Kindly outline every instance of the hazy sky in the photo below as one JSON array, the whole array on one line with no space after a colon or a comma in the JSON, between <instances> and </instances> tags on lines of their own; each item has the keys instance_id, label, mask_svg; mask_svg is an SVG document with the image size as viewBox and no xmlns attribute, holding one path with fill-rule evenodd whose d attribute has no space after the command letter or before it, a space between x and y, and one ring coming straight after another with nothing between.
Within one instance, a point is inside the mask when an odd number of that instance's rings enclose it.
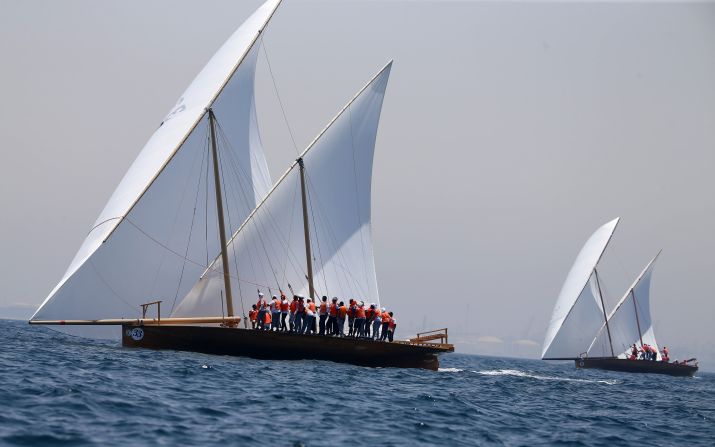
<instances>
[{"instance_id":1,"label":"hazy sky","mask_svg":"<svg viewBox=\"0 0 715 447\"><path fill-rule=\"evenodd\" d=\"M692 354L704 359L706 368L715 369L715 297L710 283L715 269L715 175L715 4L709 3L368 2L284 0L263 38L298 147L304 147L353 94L388 60L395 59L379 129L373 181L373 226L377 273L383 302L398 313L402 334L449 325L461 351L537 356L561 284L582 244L597 227L616 216L623 217L602 269L608 301L612 306L649 259L663 247L653 278L652 303L657 338L679 357ZM94 221L133 159L201 67L261 1L32 1L0 1L0 209L0 316L28 316L59 280ZM262 54L258 66L258 113L271 173L279 176L295 157Z\"/></svg>"}]
</instances>

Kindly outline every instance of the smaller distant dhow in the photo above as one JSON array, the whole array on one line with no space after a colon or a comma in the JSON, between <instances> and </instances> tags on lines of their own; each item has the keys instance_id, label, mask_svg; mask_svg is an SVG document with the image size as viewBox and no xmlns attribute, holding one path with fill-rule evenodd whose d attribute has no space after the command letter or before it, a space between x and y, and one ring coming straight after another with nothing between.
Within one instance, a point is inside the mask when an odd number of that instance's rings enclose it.
<instances>
[{"instance_id":1,"label":"smaller distant dhow","mask_svg":"<svg viewBox=\"0 0 715 447\"><path fill-rule=\"evenodd\" d=\"M653 266L660 252L649 262L610 313L606 313L598 265L620 219L616 218L602 226L590 237L578 255L563 286L555 306L545 339L542 356L542 360L574 360L577 368L593 368L616 371L666 374L676 376L693 376L698 369L697 359L670 362L667 346L659 350L654 334L650 312L650 285Z\"/></svg>"}]
</instances>

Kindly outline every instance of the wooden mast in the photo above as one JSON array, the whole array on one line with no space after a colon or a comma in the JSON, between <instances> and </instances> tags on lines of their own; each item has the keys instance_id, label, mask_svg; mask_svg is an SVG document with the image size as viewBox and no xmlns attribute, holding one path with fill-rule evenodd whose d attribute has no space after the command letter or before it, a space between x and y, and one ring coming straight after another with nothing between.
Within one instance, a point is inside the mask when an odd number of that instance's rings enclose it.
<instances>
[{"instance_id":1,"label":"wooden mast","mask_svg":"<svg viewBox=\"0 0 715 447\"><path fill-rule=\"evenodd\" d=\"M610 330L609 323L608 325L608 320L605 309L605 306L601 289L600 282L598 276L597 270L598 269L594 268L594 272L598 288L600 300L602 305L602 309L609 340L609 344L611 349L612 357L615 357Z\"/></svg>"},{"instance_id":2,"label":"wooden mast","mask_svg":"<svg viewBox=\"0 0 715 447\"><path fill-rule=\"evenodd\" d=\"M221 254L227 310L228 317L233 317L234 314L232 298L228 257L226 251L227 245L225 231L224 217L220 178L215 126L215 116L212 109L208 109L208 113L210 126L211 146L213 165L215 192L221 249Z\"/></svg>"},{"instance_id":3,"label":"wooden mast","mask_svg":"<svg viewBox=\"0 0 715 447\"><path fill-rule=\"evenodd\" d=\"M302 156L296 160L298 161L299 167L301 186L302 210L303 214L304 232L306 254L307 274L309 289L309 295L311 299L315 300L315 294L313 281L312 260L309 226L307 196L305 180L305 170Z\"/></svg>"},{"instance_id":4,"label":"wooden mast","mask_svg":"<svg viewBox=\"0 0 715 447\"><path fill-rule=\"evenodd\" d=\"M643 345L642 334L640 326L637 308L636 300L633 288L630 291L632 298L634 306L636 320L638 332L639 332L639 337L641 345L641 348Z\"/></svg>"}]
</instances>

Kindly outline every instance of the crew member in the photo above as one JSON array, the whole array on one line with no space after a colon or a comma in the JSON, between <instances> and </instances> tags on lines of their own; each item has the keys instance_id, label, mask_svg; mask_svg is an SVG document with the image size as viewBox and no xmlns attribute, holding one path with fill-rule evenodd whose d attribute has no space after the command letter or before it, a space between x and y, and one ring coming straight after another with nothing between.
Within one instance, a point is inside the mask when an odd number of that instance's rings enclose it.
<instances>
[{"instance_id":1,"label":"crew member","mask_svg":"<svg viewBox=\"0 0 715 447\"><path fill-rule=\"evenodd\" d=\"M662 361L667 362L669 362L669 352L667 347L665 346L664 346L661 352L661 357Z\"/></svg>"},{"instance_id":2,"label":"crew member","mask_svg":"<svg viewBox=\"0 0 715 447\"><path fill-rule=\"evenodd\" d=\"M364 333L364 329L366 318L366 312L364 302L361 301L357 308L355 319L355 332L357 337L362 337Z\"/></svg>"},{"instance_id":3,"label":"crew member","mask_svg":"<svg viewBox=\"0 0 715 447\"><path fill-rule=\"evenodd\" d=\"M319 335L325 335L326 326L326 322L328 314L328 309L327 296L323 296L319 308Z\"/></svg>"},{"instance_id":4,"label":"crew member","mask_svg":"<svg viewBox=\"0 0 715 447\"><path fill-rule=\"evenodd\" d=\"M259 328L262 329L265 321L265 315L268 306L263 293L259 291L258 295L258 299L257 303L258 311L257 319Z\"/></svg>"},{"instance_id":5,"label":"crew member","mask_svg":"<svg viewBox=\"0 0 715 447\"><path fill-rule=\"evenodd\" d=\"M344 302L340 301L338 309L337 327L336 334L340 337L344 337L344 326L348 311L348 309Z\"/></svg>"},{"instance_id":6,"label":"crew member","mask_svg":"<svg viewBox=\"0 0 715 447\"><path fill-rule=\"evenodd\" d=\"M297 304L295 320L295 328L297 333L303 333L303 321L305 318L305 307L304 298L299 295Z\"/></svg>"},{"instance_id":7,"label":"crew member","mask_svg":"<svg viewBox=\"0 0 715 447\"><path fill-rule=\"evenodd\" d=\"M390 314L392 313L385 312L383 308L382 317L382 327L380 340L383 341L387 340L390 320L391 319Z\"/></svg>"},{"instance_id":8,"label":"crew member","mask_svg":"<svg viewBox=\"0 0 715 447\"><path fill-rule=\"evenodd\" d=\"M396 329L396 325L397 323L395 318L394 317L393 312L389 312L390 319L388 327L388 336L389 342L393 342L394 333Z\"/></svg>"},{"instance_id":9,"label":"crew member","mask_svg":"<svg viewBox=\"0 0 715 447\"><path fill-rule=\"evenodd\" d=\"M316 307L314 302L310 298L306 298L305 315L303 326L301 333L309 334L310 333L315 333L315 317Z\"/></svg>"},{"instance_id":10,"label":"crew member","mask_svg":"<svg viewBox=\"0 0 715 447\"><path fill-rule=\"evenodd\" d=\"M371 330L372 320L374 316L375 306L373 302L366 310L366 320L363 329L363 336L367 338L370 338L371 333L370 328Z\"/></svg>"},{"instance_id":11,"label":"crew member","mask_svg":"<svg viewBox=\"0 0 715 447\"><path fill-rule=\"evenodd\" d=\"M278 330L280 326L280 302L275 294L273 296L270 305L270 310L272 319L271 330Z\"/></svg>"},{"instance_id":12,"label":"crew member","mask_svg":"<svg viewBox=\"0 0 715 447\"><path fill-rule=\"evenodd\" d=\"M252 329L256 329L257 325L257 321L258 313L257 305L254 304L249 312L249 321L250 319Z\"/></svg>"},{"instance_id":13,"label":"crew member","mask_svg":"<svg viewBox=\"0 0 715 447\"><path fill-rule=\"evenodd\" d=\"M290 304L289 311L290 309L290 319L289 317L290 331L295 333L296 329L295 322L298 303L298 297L295 295L293 295L293 299Z\"/></svg>"},{"instance_id":14,"label":"crew member","mask_svg":"<svg viewBox=\"0 0 715 447\"><path fill-rule=\"evenodd\" d=\"M372 338L375 340L379 340L379 335L380 329L382 322L382 313L385 309L384 308L381 310L376 308L374 313L373 322L373 333Z\"/></svg>"},{"instance_id":15,"label":"crew member","mask_svg":"<svg viewBox=\"0 0 715 447\"><path fill-rule=\"evenodd\" d=\"M354 299L350 299L349 302L348 313L347 311L348 321L349 331L348 336L350 337L355 336L354 326L355 316L357 309L356 303Z\"/></svg>"},{"instance_id":16,"label":"crew member","mask_svg":"<svg viewBox=\"0 0 715 447\"><path fill-rule=\"evenodd\" d=\"M285 295L281 290L281 300L280 304L281 318L280 330L284 332L288 330L287 322L286 321L289 311L290 305Z\"/></svg>"},{"instance_id":17,"label":"crew member","mask_svg":"<svg viewBox=\"0 0 715 447\"><path fill-rule=\"evenodd\" d=\"M263 328L261 329L269 331L271 330L272 321L272 317L271 312L264 312L264 321Z\"/></svg>"},{"instance_id":18,"label":"crew member","mask_svg":"<svg viewBox=\"0 0 715 447\"><path fill-rule=\"evenodd\" d=\"M629 358L631 360L636 360L638 355L638 347L637 349L635 342L632 346L631 350L631 354Z\"/></svg>"},{"instance_id":19,"label":"crew member","mask_svg":"<svg viewBox=\"0 0 715 447\"><path fill-rule=\"evenodd\" d=\"M333 297L330 304L328 309L327 332L328 335L337 335L338 330L337 329L337 324L338 306L337 301L338 301L337 297Z\"/></svg>"},{"instance_id":20,"label":"crew member","mask_svg":"<svg viewBox=\"0 0 715 447\"><path fill-rule=\"evenodd\" d=\"M655 346L650 346L651 357L650 360L653 361L657 361L657 358L658 352Z\"/></svg>"}]
</instances>

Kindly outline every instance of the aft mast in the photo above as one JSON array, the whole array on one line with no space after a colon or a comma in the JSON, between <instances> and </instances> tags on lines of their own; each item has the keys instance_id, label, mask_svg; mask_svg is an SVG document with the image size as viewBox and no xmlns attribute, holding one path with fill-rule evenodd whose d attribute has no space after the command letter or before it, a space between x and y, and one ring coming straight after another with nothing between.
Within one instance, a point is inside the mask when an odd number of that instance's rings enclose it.
<instances>
[{"instance_id":1,"label":"aft mast","mask_svg":"<svg viewBox=\"0 0 715 447\"><path fill-rule=\"evenodd\" d=\"M641 329L639 320L637 307L635 295L632 287L630 291L630 292L633 302L635 314L635 316L638 332L641 346L643 346L642 332Z\"/></svg>"},{"instance_id":2,"label":"aft mast","mask_svg":"<svg viewBox=\"0 0 715 447\"><path fill-rule=\"evenodd\" d=\"M605 306L602 292L598 273L596 268L594 268L594 273L597 285L604 318L605 323L608 335L610 348L613 357L615 357L611 335L610 328L608 322L608 318L605 310Z\"/></svg>"},{"instance_id":3,"label":"aft mast","mask_svg":"<svg viewBox=\"0 0 715 447\"><path fill-rule=\"evenodd\" d=\"M210 127L211 147L213 166L215 193L217 208L217 214L219 229L219 235L221 247L221 256L223 272L224 284L226 295L226 304L228 317L234 317L230 278L230 273L226 248L227 244L225 232L225 228L220 176L219 171L219 163L216 139L215 122L215 116L212 109L208 109L208 115Z\"/></svg>"},{"instance_id":4,"label":"aft mast","mask_svg":"<svg viewBox=\"0 0 715 447\"><path fill-rule=\"evenodd\" d=\"M307 277L309 289L309 295L311 299L315 299L315 293L313 280L312 261L312 257L310 241L310 236L308 215L307 202L307 194L305 180L305 169L302 156L296 160L299 165L302 205L305 245L307 272Z\"/></svg>"}]
</instances>

